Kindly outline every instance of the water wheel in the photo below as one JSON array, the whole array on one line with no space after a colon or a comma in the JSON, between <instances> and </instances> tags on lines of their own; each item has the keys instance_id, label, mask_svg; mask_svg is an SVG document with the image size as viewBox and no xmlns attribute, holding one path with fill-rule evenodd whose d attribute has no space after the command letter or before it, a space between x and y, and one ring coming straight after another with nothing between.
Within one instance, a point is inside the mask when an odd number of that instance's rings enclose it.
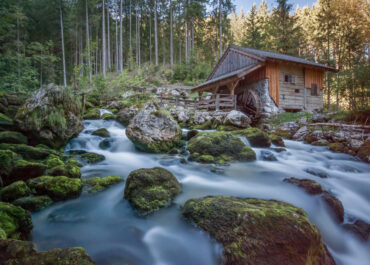
<instances>
[{"instance_id":1,"label":"water wheel","mask_svg":"<svg viewBox=\"0 0 370 265\"><path fill-rule=\"evenodd\" d=\"M259 118L261 114L262 110L262 103L260 98L257 93L253 90L249 89L247 89L238 94L237 97L237 104L240 110L244 112L249 115L250 118L254 119L254 120Z\"/></svg>"}]
</instances>

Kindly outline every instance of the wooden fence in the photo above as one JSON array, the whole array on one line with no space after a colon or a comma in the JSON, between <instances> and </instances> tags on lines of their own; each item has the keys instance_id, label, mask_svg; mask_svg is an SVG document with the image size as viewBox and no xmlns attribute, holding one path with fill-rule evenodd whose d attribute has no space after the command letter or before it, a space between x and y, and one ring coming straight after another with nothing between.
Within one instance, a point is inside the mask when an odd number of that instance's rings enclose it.
<instances>
[{"instance_id":1,"label":"wooden fence","mask_svg":"<svg viewBox=\"0 0 370 265\"><path fill-rule=\"evenodd\" d=\"M176 107L180 106L202 110L219 110L232 109L236 109L237 104L236 103L236 95L222 94L217 94L215 95L198 97L192 100L177 96L178 97L166 97L159 95L158 97L162 106L164 102L166 102L175 105Z\"/></svg>"}]
</instances>

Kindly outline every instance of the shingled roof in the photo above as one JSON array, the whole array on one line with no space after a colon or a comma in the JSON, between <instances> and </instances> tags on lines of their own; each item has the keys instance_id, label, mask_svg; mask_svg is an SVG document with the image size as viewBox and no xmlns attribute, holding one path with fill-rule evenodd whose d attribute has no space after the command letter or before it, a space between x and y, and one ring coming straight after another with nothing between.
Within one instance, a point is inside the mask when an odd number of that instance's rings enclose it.
<instances>
[{"instance_id":1,"label":"shingled roof","mask_svg":"<svg viewBox=\"0 0 370 265\"><path fill-rule=\"evenodd\" d=\"M259 57L264 61L267 59L273 59L285 61L289 62L293 62L302 64L309 65L316 67L318 67L331 71L337 72L337 69L321 64L313 62L308 60L293 56L277 53L260 50L249 48L239 46L235 45L230 45L230 48L232 48L240 51L243 52L255 55L255 56Z\"/></svg>"}]
</instances>

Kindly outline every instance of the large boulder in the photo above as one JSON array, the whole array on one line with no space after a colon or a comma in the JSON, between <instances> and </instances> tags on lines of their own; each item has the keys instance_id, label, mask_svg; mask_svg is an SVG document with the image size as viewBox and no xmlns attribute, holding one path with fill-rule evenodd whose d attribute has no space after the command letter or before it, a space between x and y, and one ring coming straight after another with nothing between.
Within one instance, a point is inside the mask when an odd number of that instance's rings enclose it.
<instances>
[{"instance_id":1,"label":"large boulder","mask_svg":"<svg viewBox=\"0 0 370 265\"><path fill-rule=\"evenodd\" d=\"M59 201L66 200L77 197L81 194L82 190L82 183L81 179L73 178L69 178L65 176L59 176L55 177L49 176L42 176L28 181L28 185L35 194L40 195L47 195L54 201Z\"/></svg>"},{"instance_id":2,"label":"large boulder","mask_svg":"<svg viewBox=\"0 0 370 265\"><path fill-rule=\"evenodd\" d=\"M65 145L69 139L77 135L83 128L83 124L80 118L82 109L82 105L80 99L69 89L51 84L38 90L30 97L18 111L16 116L15 121L20 130L29 135L31 139L37 139L37 141L53 147L60 147Z\"/></svg>"},{"instance_id":3,"label":"large boulder","mask_svg":"<svg viewBox=\"0 0 370 265\"><path fill-rule=\"evenodd\" d=\"M18 132L10 131L3 131L1 132L0 133L0 143L4 143L23 144L27 144L27 137L26 137L22 134Z\"/></svg>"},{"instance_id":4,"label":"large boulder","mask_svg":"<svg viewBox=\"0 0 370 265\"><path fill-rule=\"evenodd\" d=\"M13 166L10 174L6 176L3 177L3 181L4 185L9 185L9 184L19 180L23 180L26 181L26 180L41 176L45 171L46 170L46 166L45 165L41 163L28 161L24 160L16 160L13 164Z\"/></svg>"},{"instance_id":5,"label":"large boulder","mask_svg":"<svg viewBox=\"0 0 370 265\"><path fill-rule=\"evenodd\" d=\"M267 264L271 265L292 264L304 264L329 265L336 264L322 241L320 232L316 226L311 223L303 210L285 202L270 200L271 201L251 198L239 198L219 196L201 198L188 200L184 206L183 215L196 224L223 245L224 264L242 265Z\"/></svg>"},{"instance_id":6,"label":"large boulder","mask_svg":"<svg viewBox=\"0 0 370 265\"><path fill-rule=\"evenodd\" d=\"M187 149L191 154L188 159L198 161L204 163L213 163L224 164L229 161L251 161L256 160L256 155L252 149L244 144L242 140L238 137L229 132L218 131L216 132L205 132L199 133L195 136L190 139Z\"/></svg>"},{"instance_id":7,"label":"large boulder","mask_svg":"<svg viewBox=\"0 0 370 265\"><path fill-rule=\"evenodd\" d=\"M132 171L128 176L124 192L124 198L128 200L134 208L143 214L147 214L170 204L175 196L181 192L181 185L173 174L167 170L159 167L148 169L140 169Z\"/></svg>"},{"instance_id":8,"label":"large boulder","mask_svg":"<svg viewBox=\"0 0 370 265\"><path fill-rule=\"evenodd\" d=\"M271 141L270 137L266 133L261 130L257 128L249 127L251 128L243 129L245 130L236 131L235 133L239 135L245 136L248 140L251 146L256 147L270 147L271 145Z\"/></svg>"},{"instance_id":9,"label":"large boulder","mask_svg":"<svg viewBox=\"0 0 370 265\"><path fill-rule=\"evenodd\" d=\"M14 201L13 202L14 205L22 207L22 208L32 212L37 212L53 203L53 202L49 196L43 195L41 196L23 197L18 199Z\"/></svg>"},{"instance_id":10,"label":"large boulder","mask_svg":"<svg viewBox=\"0 0 370 265\"><path fill-rule=\"evenodd\" d=\"M177 123L167 111L163 109L157 104L149 101L145 106L130 122L126 130L126 135L134 144L138 149L145 152L156 153L168 152L174 147L180 145L182 132L180 127Z\"/></svg>"},{"instance_id":11,"label":"large boulder","mask_svg":"<svg viewBox=\"0 0 370 265\"><path fill-rule=\"evenodd\" d=\"M292 177L290 178L288 178L284 179L284 182L290 183L304 189L308 194L314 195L318 194L322 194L323 190L321 185L315 181L308 179L300 179Z\"/></svg>"},{"instance_id":12,"label":"large boulder","mask_svg":"<svg viewBox=\"0 0 370 265\"><path fill-rule=\"evenodd\" d=\"M10 150L20 155L25 159L34 160L41 160L46 158L52 153L56 153L53 150L42 147L35 147L23 144L9 144L4 143L0 144L0 150Z\"/></svg>"},{"instance_id":13,"label":"large boulder","mask_svg":"<svg viewBox=\"0 0 370 265\"><path fill-rule=\"evenodd\" d=\"M122 124L122 125L127 126L132 118L139 112L139 108L135 107L136 106L132 106L123 109L119 111L116 117L116 120Z\"/></svg>"},{"instance_id":14,"label":"large boulder","mask_svg":"<svg viewBox=\"0 0 370 265\"><path fill-rule=\"evenodd\" d=\"M23 239L27 238L33 227L30 213L22 208L9 203L4 202L0 202L0 230L4 231L6 235L6 238Z\"/></svg>"},{"instance_id":15,"label":"large boulder","mask_svg":"<svg viewBox=\"0 0 370 265\"><path fill-rule=\"evenodd\" d=\"M29 188L24 181L17 181L5 187L0 190L0 197L2 201L11 202L19 198L28 196L31 192Z\"/></svg>"},{"instance_id":16,"label":"large boulder","mask_svg":"<svg viewBox=\"0 0 370 265\"><path fill-rule=\"evenodd\" d=\"M226 116L224 120L224 124L227 125L235 126L241 128L248 128L251 123L251 119L246 115L242 112L235 110L231 110Z\"/></svg>"},{"instance_id":17,"label":"large boulder","mask_svg":"<svg viewBox=\"0 0 370 265\"><path fill-rule=\"evenodd\" d=\"M37 252L36 249L35 244L29 241L23 241L11 239L6 240L0 240L0 262L4 262L1 264L12 265L20 264L35 265L46 265L50 264L57 265L94 265L96 264L88 255L84 249L80 247L76 247L64 249L54 249L42 252Z\"/></svg>"}]
</instances>

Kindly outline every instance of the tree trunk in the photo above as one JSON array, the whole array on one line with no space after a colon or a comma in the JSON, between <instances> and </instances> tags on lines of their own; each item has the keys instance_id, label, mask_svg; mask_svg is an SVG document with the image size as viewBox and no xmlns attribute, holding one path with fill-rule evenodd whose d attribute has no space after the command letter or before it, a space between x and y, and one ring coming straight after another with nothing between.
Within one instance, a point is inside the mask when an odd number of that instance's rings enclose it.
<instances>
[{"instance_id":1,"label":"tree trunk","mask_svg":"<svg viewBox=\"0 0 370 265\"><path fill-rule=\"evenodd\" d=\"M222 0L219 0L219 55L221 59L222 56Z\"/></svg>"},{"instance_id":2,"label":"tree trunk","mask_svg":"<svg viewBox=\"0 0 370 265\"><path fill-rule=\"evenodd\" d=\"M121 74L123 71L123 48L122 31L122 0L120 0L120 22L119 39L119 52L118 54L119 70Z\"/></svg>"},{"instance_id":3,"label":"tree trunk","mask_svg":"<svg viewBox=\"0 0 370 265\"><path fill-rule=\"evenodd\" d=\"M66 88L67 85L66 73L65 56L64 41L64 37L63 22L62 7L60 3L60 22L61 32L62 50L62 55L63 73L63 83Z\"/></svg>"},{"instance_id":4,"label":"tree trunk","mask_svg":"<svg viewBox=\"0 0 370 265\"><path fill-rule=\"evenodd\" d=\"M149 11L149 52L150 64L152 64L152 22L151 11Z\"/></svg>"},{"instance_id":5,"label":"tree trunk","mask_svg":"<svg viewBox=\"0 0 370 265\"><path fill-rule=\"evenodd\" d=\"M103 0L102 5L102 73L103 77L106 77L106 52L105 27L105 1Z\"/></svg>"},{"instance_id":6,"label":"tree trunk","mask_svg":"<svg viewBox=\"0 0 370 265\"><path fill-rule=\"evenodd\" d=\"M119 70L119 49L118 34L117 19L115 22L115 65L116 71L118 74Z\"/></svg>"},{"instance_id":7,"label":"tree trunk","mask_svg":"<svg viewBox=\"0 0 370 265\"><path fill-rule=\"evenodd\" d=\"M85 0L86 16L86 38L87 56L88 71L89 79L89 83L93 82L92 81L91 61L90 54L90 45L89 28L88 10L88 5L87 0Z\"/></svg>"},{"instance_id":8,"label":"tree trunk","mask_svg":"<svg viewBox=\"0 0 370 265\"><path fill-rule=\"evenodd\" d=\"M172 0L170 0L170 65L172 68L173 64L173 15Z\"/></svg>"},{"instance_id":9,"label":"tree trunk","mask_svg":"<svg viewBox=\"0 0 370 265\"><path fill-rule=\"evenodd\" d=\"M130 0L129 5L129 65L131 69L132 50L132 15L131 4L131 0Z\"/></svg>"},{"instance_id":10,"label":"tree trunk","mask_svg":"<svg viewBox=\"0 0 370 265\"><path fill-rule=\"evenodd\" d=\"M157 0L154 0L154 23L155 45L155 64L157 67L158 63L158 33L157 16Z\"/></svg>"},{"instance_id":11,"label":"tree trunk","mask_svg":"<svg viewBox=\"0 0 370 265\"><path fill-rule=\"evenodd\" d=\"M18 80L18 91L22 90L21 89L21 80L20 63L20 40L19 23L19 15L17 15L17 64Z\"/></svg>"},{"instance_id":12,"label":"tree trunk","mask_svg":"<svg viewBox=\"0 0 370 265\"><path fill-rule=\"evenodd\" d=\"M185 21L184 30L185 46L185 62L188 62L188 33L187 16L187 0L185 0L185 12L184 10L185 15L184 17Z\"/></svg>"},{"instance_id":13,"label":"tree trunk","mask_svg":"<svg viewBox=\"0 0 370 265\"><path fill-rule=\"evenodd\" d=\"M109 11L109 7L108 5L107 12L107 65L108 70L111 69L111 53L110 36L110 22Z\"/></svg>"}]
</instances>

